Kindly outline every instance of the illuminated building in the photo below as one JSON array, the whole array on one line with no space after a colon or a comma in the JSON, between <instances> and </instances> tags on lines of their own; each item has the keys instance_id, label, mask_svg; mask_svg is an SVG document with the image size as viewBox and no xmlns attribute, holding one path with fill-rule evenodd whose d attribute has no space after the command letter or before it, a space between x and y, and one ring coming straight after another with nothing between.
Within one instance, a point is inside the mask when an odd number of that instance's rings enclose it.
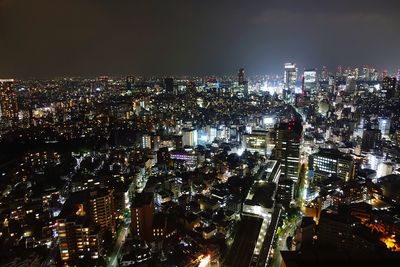
<instances>
[{"instance_id":1,"label":"illuminated building","mask_svg":"<svg viewBox=\"0 0 400 267\"><path fill-rule=\"evenodd\" d=\"M89 196L90 202L89 212L90 216L94 222L98 224L103 230L110 230L113 234L115 231L115 223L114 204L113 191L102 189L89 192Z\"/></svg>"},{"instance_id":2,"label":"illuminated building","mask_svg":"<svg viewBox=\"0 0 400 267\"><path fill-rule=\"evenodd\" d=\"M326 178L333 174L345 181L348 181L354 177L354 163L352 158L344 154L337 150L331 149L320 149L317 153L310 155L309 165L314 174L314 178L320 179L321 178Z\"/></svg>"},{"instance_id":3,"label":"illuminated building","mask_svg":"<svg viewBox=\"0 0 400 267\"><path fill-rule=\"evenodd\" d=\"M379 129L381 132L383 138L388 138L389 136L390 129L391 125L391 121L390 118L381 117L378 119Z\"/></svg>"},{"instance_id":4,"label":"illuminated building","mask_svg":"<svg viewBox=\"0 0 400 267\"><path fill-rule=\"evenodd\" d=\"M297 69L296 64L292 63L285 63L284 68L284 97L288 97L294 93L297 80Z\"/></svg>"},{"instance_id":5,"label":"illuminated building","mask_svg":"<svg viewBox=\"0 0 400 267\"><path fill-rule=\"evenodd\" d=\"M268 133L267 131L252 131L254 132L250 134L246 134L242 135L243 143L245 149L253 153L256 152L260 153L261 155L265 155L269 154L268 151L269 138Z\"/></svg>"},{"instance_id":6,"label":"illuminated building","mask_svg":"<svg viewBox=\"0 0 400 267\"><path fill-rule=\"evenodd\" d=\"M238 84L240 85L244 85L245 83L245 72L244 68L240 68L242 69L239 69L238 76Z\"/></svg>"},{"instance_id":7,"label":"illuminated building","mask_svg":"<svg viewBox=\"0 0 400 267\"><path fill-rule=\"evenodd\" d=\"M244 68L240 68L238 74L238 83L239 87L245 96L247 96L248 92L248 82L245 78L245 72Z\"/></svg>"},{"instance_id":8,"label":"illuminated building","mask_svg":"<svg viewBox=\"0 0 400 267\"><path fill-rule=\"evenodd\" d=\"M143 134L142 136L142 140L141 145L143 149L151 149L151 136L147 134Z\"/></svg>"},{"instance_id":9,"label":"illuminated building","mask_svg":"<svg viewBox=\"0 0 400 267\"><path fill-rule=\"evenodd\" d=\"M18 119L18 109L17 98L16 93L13 87L14 80L10 79L2 79L4 80L0 80L0 117L1 119L10 120L14 120Z\"/></svg>"},{"instance_id":10,"label":"illuminated building","mask_svg":"<svg viewBox=\"0 0 400 267\"><path fill-rule=\"evenodd\" d=\"M153 237L153 229L152 229L154 214L154 197L153 193L147 192L138 193L133 200L131 207L131 232L133 236L140 238L146 241L151 241Z\"/></svg>"},{"instance_id":11,"label":"illuminated building","mask_svg":"<svg viewBox=\"0 0 400 267\"><path fill-rule=\"evenodd\" d=\"M88 191L90 190L77 192L71 195L57 219L57 231L60 243L60 253L63 261L89 256L94 259L96 259L102 256L102 234L107 231L115 232L115 223L112 191L104 189Z\"/></svg>"},{"instance_id":12,"label":"illuminated building","mask_svg":"<svg viewBox=\"0 0 400 267\"><path fill-rule=\"evenodd\" d=\"M294 198L294 181L289 179L284 179L280 181L279 180L278 187L276 197L278 203L281 203L284 207L288 207L291 205L290 204Z\"/></svg>"},{"instance_id":13,"label":"illuminated building","mask_svg":"<svg viewBox=\"0 0 400 267\"><path fill-rule=\"evenodd\" d=\"M282 123L275 129L274 136L274 141L275 145L274 149L273 158L281 160L282 167L281 168L282 172L282 176L286 179L290 179L296 182L298 178L300 165L300 142L302 127L300 122L292 121L288 123Z\"/></svg>"},{"instance_id":14,"label":"illuminated building","mask_svg":"<svg viewBox=\"0 0 400 267\"><path fill-rule=\"evenodd\" d=\"M324 66L323 65L322 70L320 74L320 80L322 81L326 81L324 82L328 81L329 75L328 70L326 66Z\"/></svg>"},{"instance_id":15,"label":"illuminated building","mask_svg":"<svg viewBox=\"0 0 400 267\"><path fill-rule=\"evenodd\" d=\"M317 71L315 70L305 70L303 76L303 92L306 97L308 97L316 93L317 89Z\"/></svg>"},{"instance_id":16,"label":"illuminated building","mask_svg":"<svg viewBox=\"0 0 400 267\"><path fill-rule=\"evenodd\" d=\"M134 83L134 76L127 76L126 79L126 90L129 91L133 89Z\"/></svg>"},{"instance_id":17,"label":"illuminated building","mask_svg":"<svg viewBox=\"0 0 400 267\"><path fill-rule=\"evenodd\" d=\"M264 128L268 129L273 128L276 122L275 118L271 116L265 116L263 119L263 124Z\"/></svg>"},{"instance_id":18,"label":"illuminated building","mask_svg":"<svg viewBox=\"0 0 400 267\"><path fill-rule=\"evenodd\" d=\"M252 186L243 204L242 214L248 216L258 217L268 219L270 219L275 207L275 197L277 186L275 183L271 182L257 181Z\"/></svg>"},{"instance_id":19,"label":"illuminated building","mask_svg":"<svg viewBox=\"0 0 400 267\"><path fill-rule=\"evenodd\" d=\"M395 142L397 146L400 146L400 130L398 130L400 129L396 130L395 135Z\"/></svg>"},{"instance_id":20,"label":"illuminated building","mask_svg":"<svg viewBox=\"0 0 400 267\"><path fill-rule=\"evenodd\" d=\"M174 160L179 160L183 161L189 166L195 166L197 162L197 155L194 150L173 150L171 151L170 152L170 158Z\"/></svg>"},{"instance_id":21,"label":"illuminated building","mask_svg":"<svg viewBox=\"0 0 400 267\"><path fill-rule=\"evenodd\" d=\"M153 239L156 240L162 240L166 234L166 229L167 223L165 215L161 213L156 213L154 216L153 220L152 229Z\"/></svg>"},{"instance_id":22,"label":"illuminated building","mask_svg":"<svg viewBox=\"0 0 400 267\"><path fill-rule=\"evenodd\" d=\"M107 76L99 76L97 79L97 83L98 87L95 89L105 90L103 91L108 91L109 85L109 77Z\"/></svg>"},{"instance_id":23,"label":"illuminated building","mask_svg":"<svg viewBox=\"0 0 400 267\"><path fill-rule=\"evenodd\" d=\"M383 80L382 85L382 89L380 90L380 94L381 98L388 99L389 99L395 95L397 80L395 77L391 78L392 77L385 77Z\"/></svg>"},{"instance_id":24,"label":"illuminated building","mask_svg":"<svg viewBox=\"0 0 400 267\"><path fill-rule=\"evenodd\" d=\"M99 227L91 222L87 216L75 216L57 220L57 229L59 242L59 246L61 258L62 261L84 257L88 255L91 259L96 259L102 256L101 233Z\"/></svg>"},{"instance_id":25,"label":"illuminated building","mask_svg":"<svg viewBox=\"0 0 400 267\"><path fill-rule=\"evenodd\" d=\"M198 137L197 130L195 129L188 129L186 128L182 130L182 145L184 146L188 146L193 147L197 145L197 141Z\"/></svg>"}]
</instances>

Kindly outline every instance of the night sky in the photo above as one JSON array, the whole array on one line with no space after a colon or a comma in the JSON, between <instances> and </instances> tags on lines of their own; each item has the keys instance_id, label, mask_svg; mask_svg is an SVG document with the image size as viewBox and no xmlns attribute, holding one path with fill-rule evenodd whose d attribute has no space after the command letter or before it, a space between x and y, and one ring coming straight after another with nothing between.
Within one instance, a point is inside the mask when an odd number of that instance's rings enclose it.
<instances>
[{"instance_id":1,"label":"night sky","mask_svg":"<svg viewBox=\"0 0 400 267\"><path fill-rule=\"evenodd\" d=\"M240 67L244 67L249 74L283 73L283 62L290 61L297 62L300 68L319 68L324 65L332 68L339 64L343 66L356 66L371 65L394 73L400 66L400 0L265 0L261 1L243 0L83 0L0 0L0 78L14 77L18 78L66 76L90 76L103 74L118 75L130 74L141 75L174 75L235 74Z\"/></svg>"}]
</instances>

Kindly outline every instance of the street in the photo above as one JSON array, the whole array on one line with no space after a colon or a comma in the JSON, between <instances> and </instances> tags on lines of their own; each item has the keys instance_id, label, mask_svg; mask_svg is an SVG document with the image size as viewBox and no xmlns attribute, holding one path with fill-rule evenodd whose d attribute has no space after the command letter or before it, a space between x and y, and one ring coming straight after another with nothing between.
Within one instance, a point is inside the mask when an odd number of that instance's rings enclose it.
<instances>
[{"instance_id":1,"label":"street","mask_svg":"<svg viewBox=\"0 0 400 267\"><path fill-rule=\"evenodd\" d=\"M125 244L124 243L129 231L129 225L131 224L126 224L128 225L121 228L123 229L119 231L119 235L115 244L110 255L110 259L107 266L110 267L114 267L118 266L118 257L123 244Z\"/></svg>"}]
</instances>

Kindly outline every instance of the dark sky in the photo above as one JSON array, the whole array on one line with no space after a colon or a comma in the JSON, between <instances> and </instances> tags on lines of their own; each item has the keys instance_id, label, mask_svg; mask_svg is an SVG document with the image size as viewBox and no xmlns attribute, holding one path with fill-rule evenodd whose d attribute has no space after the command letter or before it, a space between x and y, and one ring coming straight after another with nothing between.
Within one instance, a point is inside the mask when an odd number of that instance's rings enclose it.
<instances>
[{"instance_id":1,"label":"dark sky","mask_svg":"<svg viewBox=\"0 0 400 267\"><path fill-rule=\"evenodd\" d=\"M247 73L254 74L281 73L283 68L282 64L287 61L297 62L300 68L320 67L324 65L331 67L340 64L344 66L371 65L394 72L400 67L400 0L190 0L0 0L0 77L49 77L65 75L88 76L102 74L143 74L147 75L220 74L236 73L239 67L244 67Z\"/></svg>"}]
</instances>

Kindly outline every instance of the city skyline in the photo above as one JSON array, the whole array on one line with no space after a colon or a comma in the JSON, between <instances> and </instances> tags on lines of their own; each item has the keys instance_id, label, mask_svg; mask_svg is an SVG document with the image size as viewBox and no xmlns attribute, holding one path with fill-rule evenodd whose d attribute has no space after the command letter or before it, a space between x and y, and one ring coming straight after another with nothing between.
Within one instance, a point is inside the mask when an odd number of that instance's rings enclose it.
<instances>
[{"instance_id":1,"label":"city skyline","mask_svg":"<svg viewBox=\"0 0 400 267\"><path fill-rule=\"evenodd\" d=\"M288 267L317 266L396 266L400 261L400 36L400 0L118 0L0 0L0 267L47 266L51 267L86 266Z\"/></svg>"}]
</instances>

